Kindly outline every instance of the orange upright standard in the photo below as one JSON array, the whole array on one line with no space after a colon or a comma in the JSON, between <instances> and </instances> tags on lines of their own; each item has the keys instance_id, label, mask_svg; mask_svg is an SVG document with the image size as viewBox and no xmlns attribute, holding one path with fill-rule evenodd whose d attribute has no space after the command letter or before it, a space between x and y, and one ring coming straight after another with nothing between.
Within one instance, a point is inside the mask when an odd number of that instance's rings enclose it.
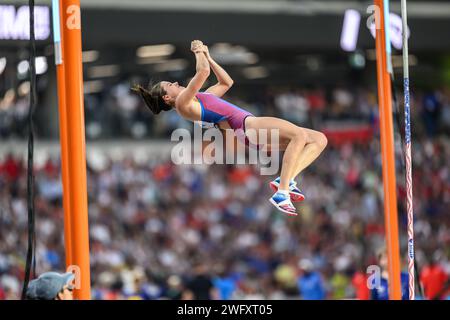
<instances>
[{"instance_id":1,"label":"orange upright standard","mask_svg":"<svg viewBox=\"0 0 450 320\"><path fill-rule=\"evenodd\" d=\"M57 62L58 94L60 118L60 129L62 168L65 218L65 228L66 262L68 266L76 269L78 278L76 282L77 286L74 292L75 299L86 300L91 299L90 286L89 237L87 202L87 185L86 168L83 82L81 28L80 0L58 0L60 17L61 46L59 50L60 58Z\"/></svg>"},{"instance_id":2,"label":"orange upright standard","mask_svg":"<svg viewBox=\"0 0 450 320\"><path fill-rule=\"evenodd\" d=\"M384 199L385 229L386 246L387 250L389 280L388 278L389 290L389 298L392 300L401 300L402 296L401 287L401 274L399 248L398 219L396 188L396 178L393 129L391 80L387 66L386 39L385 17L383 0L375 0L376 12L376 32L376 46L377 68L378 92L378 97L380 121L380 131L382 162L382 168Z\"/></svg>"}]
</instances>

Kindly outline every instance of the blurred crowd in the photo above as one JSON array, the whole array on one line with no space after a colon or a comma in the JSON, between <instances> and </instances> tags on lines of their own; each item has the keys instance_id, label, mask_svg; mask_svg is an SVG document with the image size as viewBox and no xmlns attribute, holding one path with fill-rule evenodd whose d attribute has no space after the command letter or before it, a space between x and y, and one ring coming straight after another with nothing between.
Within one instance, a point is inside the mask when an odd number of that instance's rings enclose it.
<instances>
[{"instance_id":1,"label":"blurred crowd","mask_svg":"<svg viewBox=\"0 0 450 320\"><path fill-rule=\"evenodd\" d=\"M379 149L379 144L375 141L369 145L348 145L338 148L330 147L315 165L300 178L299 182L308 199L300 205L301 216L293 218L285 217L275 210L267 200L271 192L267 184L272 177L260 175L254 166L198 165L175 166L170 162L150 162L143 166L128 158L110 163L102 170L88 169L88 182L92 289L94 299L205 299L209 298L238 299L314 299L371 298L366 286L368 265L377 265L377 249L384 244L384 226ZM424 288L429 291L427 298L448 296L447 279L450 272L450 219L448 212L450 197L450 180L447 160L450 156L449 138L416 140L413 148L414 154L415 231L417 256ZM26 173L23 160L9 157L0 164L0 299L18 298L24 273L27 240ZM63 235L62 189L58 161L49 160L36 174L37 271L63 270L65 262ZM406 258L406 234L405 193L399 176L400 225L402 257Z\"/></svg>"},{"instance_id":2,"label":"blurred crowd","mask_svg":"<svg viewBox=\"0 0 450 320\"><path fill-rule=\"evenodd\" d=\"M364 143L350 142L338 145L331 144L317 162L301 175L298 182L307 199L299 205L300 216L294 218L283 216L268 202L271 192L268 183L274 176L261 176L257 165L175 165L169 160L150 159L144 164L134 161L131 155L119 160L110 160L102 169L88 164L88 183L92 292L93 299L369 299L374 297L367 287L367 268L372 265L382 265L377 256L377 250L384 245L383 195L379 138ZM450 295L448 279L450 274L450 173L448 163L450 156L450 95L444 89L431 92L422 92L413 97L413 168L416 253L424 299L447 299ZM251 96L229 99L256 114L278 115L296 123L321 129L327 118L346 120L364 118L375 128L378 124L376 97L368 90L337 88L332 90L275 88L253 100ZM9 155L0 160L0 299L17 299L20 295L25 263L27 238L26 163L24 159ZM48 270L63 271L65 264L60 159L49 158L45 165L36 167L36 196L35 201L37 244L36 262L38 274ZM128 86L115 87L118 93L109 95L120 107L117 130L135 128L135 134L144 136L149 128L157 135L163 135L180 126L192 127L171 112L153 119L139 101L129 94ZM399 223L403 270L406 270L407 246L404 177L401 160L401 148L397 147ZM86 103L87 131L99 132L91 123L103 123L102 116L109 112L92 112L88 109L100 101ZM0 109L0 126L5 124L4 117L9 108ZM5 137L9 131L2 127L0 133ZM136 121L146 127L133 127Z\"/></svg>"}]
</instances>

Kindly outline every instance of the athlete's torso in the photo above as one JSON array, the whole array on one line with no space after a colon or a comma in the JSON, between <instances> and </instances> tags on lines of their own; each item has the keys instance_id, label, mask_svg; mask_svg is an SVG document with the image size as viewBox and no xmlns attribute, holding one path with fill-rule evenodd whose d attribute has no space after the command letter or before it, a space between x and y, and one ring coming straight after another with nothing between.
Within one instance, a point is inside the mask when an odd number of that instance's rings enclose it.
<instances>
[{"instance_id":1,"label":"athlete's torso","mask_svg":"<svg viewBox=\"0 0 450 320\"><path fill-rule=\"evenodd\" d=\"M213 94L204 92L198 92L189 107L178 111L182 116L192 121L200 121L206 125L216 125L223 129L231 128L236 129L242 127L242 122L245 117L253 114L242 109L237 106L218 97Z\"/></svg>"}]
</instances>

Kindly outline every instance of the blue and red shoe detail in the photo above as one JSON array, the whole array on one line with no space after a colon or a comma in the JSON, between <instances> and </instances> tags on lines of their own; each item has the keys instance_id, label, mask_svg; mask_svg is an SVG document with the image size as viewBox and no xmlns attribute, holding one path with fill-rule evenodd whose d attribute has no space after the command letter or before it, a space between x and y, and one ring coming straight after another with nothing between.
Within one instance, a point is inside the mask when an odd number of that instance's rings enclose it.
<instances>
[{"instance_id":1,"label":"blue and red shoe detail","mask_svg":"<svg viewBox=\"0 0 450 320\"><path fill-rule=\"evenodd\" d=\"M292 203L289 195L280 192L276 192L269 200L278 210L290 216L297 216L296 208L294 207Z\"/></svg>"},{"instance_id":2,"label":"blue and red shoe detail","mask_svg":"<svg viewBox=\"0 0 450 320\"><path fill-rule=\"evenodd\" d=\"M305 197L303 193L301 192L297 186L296 182L293 180L291 180L289 186L289 191L290 197L292 202L297 202L304 201ZM269 184L271 188L274 192L277 192L279 187L280 181L280 177L279 177L274 180L269 183Z\"/></svg>"}]
</instances>

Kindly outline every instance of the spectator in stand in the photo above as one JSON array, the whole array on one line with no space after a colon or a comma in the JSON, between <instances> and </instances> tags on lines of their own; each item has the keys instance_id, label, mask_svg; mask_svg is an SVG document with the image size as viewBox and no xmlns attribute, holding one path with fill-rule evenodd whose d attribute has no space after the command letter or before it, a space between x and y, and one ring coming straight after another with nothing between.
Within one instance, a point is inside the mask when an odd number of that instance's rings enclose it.
<instances>
[{"instance_id":1,"label":"spectator in stand","mask_svg":"<svg viewBox=\"0 0 450 320\"><path fill-rule=\"evenodd\" d=\"M73 300L73 293L74 287L72 283L75 278L75 274L71 273L60 274L55 272L46 272L39 276L38 278L31 281L28 286L26 294L27 299L32 300Z\"/></svg>"},{"instance_id":2,"label":"spectator in stand","mask_svg":"<svg viewBox=\"0 0 450 320\"><path fill-rule=\"evenodd\" d=\"M194 274L192 278L188 281L186 287L192 292L194 299L199 300L206 300L217 299L217 293L213 285L212 278L208 273L206 264L200 261L194 268Z\"/></svg>"},{"instance_id":3,"label":"spectator in stand","mask_svg":"<svg viewBox=\"0 0 450 320\"><path fill-rule=\"evenodd\" d=\"M0 285L0 300L6 300L6 294L2 287Z\"/></svg>"},{"instance_id":4,"label":"spectator in stand","mask_svg":"<svg viewBox=\"0 0 450 320\"><path fill-rule=\"evenodd\" d=\"M236 291L237 287L236 279L227 273L225 269L221 267L221 268L218 272L217 276L213 278L213 284L218 293L218 298L222 300L228 300L232 298L234 292Z\"/></svg>"},{"instance_id":5,"label":"spectator in stand","mask_svg":"<svg viewBox=\"0 0 450 320\"><path fill-rule=\"evenodd\" d=\"M434 137L438 130L439 119L441 108L441 100L440 102L441 95L435 91L431 91L424 94L423 109L423 120L425 124L426 131L429 137Z\"/></svg>"},{"instance_id":6,"label":"spectator in stand","mask_svg":"<svg viewBox=\"0 0 450 320\"><path fill-rule=\"evenodd\" d=\"M386 249L384 246L379 251L377 256L379 265L381 269L381 277L379 286L371 289L371 300L389 300L389 283L388 285L389 276L387 268L388 268L388 259ZM409 300L409 290L408 275L406 272L402 272L400 277L402 294L402 300Z\"/></svg>"},{"instance_id":7,"label":"spectator in stand","mask_svg":"<svg viewBox=\"0 0 450 320\"><path fill-rule=\"evenodd\" d=\"M445 271L439 264L434 257L428 257L429 263L421 270L420 279L424 289L424 294L427 299L432 300L436 300L445 299L450 293L450 289L449 276Z\"/></svg>"},{"instance_id":8,"label":"spectator in stand","mask_svg":"<svg viewBox=\"0 0 450 320\"><path fill-rule=\"evenodd\" d=\"M362 271L357 270L354 274L352 278L352 283L355 293L355 298L358 300L369 300L370 296L370 293L367 282L368 279L367 274Z\"/></svg>"},{"instance_id":9,"label":"spectator in stand","mask_svg":"<svg viewBox=\"0 0 450 320\"><path fill-rule=\"evenodd\" d=\"M312 261L308 259L302 259L299 263L301 274L298 280L298 287L301 297L305 300L322 300L326 298L326 293L325 288L322 277L319 272L314 270L314 267Z\"/></svg>"}]
</instances>

